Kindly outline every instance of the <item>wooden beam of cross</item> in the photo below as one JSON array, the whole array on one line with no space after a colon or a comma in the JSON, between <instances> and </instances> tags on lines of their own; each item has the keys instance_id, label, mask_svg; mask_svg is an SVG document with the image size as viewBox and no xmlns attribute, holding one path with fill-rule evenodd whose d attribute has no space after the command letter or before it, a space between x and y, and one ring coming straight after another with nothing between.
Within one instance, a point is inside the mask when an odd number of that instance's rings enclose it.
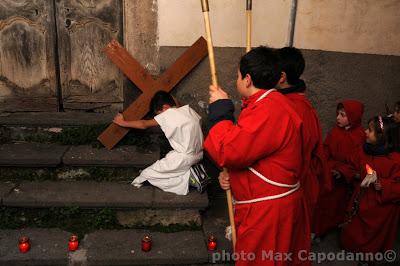
<instances>
[{"instance_id":1,"label":"wooden beam of cross","mask_svg":"<svg viewBox=\"0 0 400 266\"><path fill-rule=\"evenodd\" d=\"M150 100L157 91L161 89L169 92L207 55L207 47L206 40L202 36L188 49L156 80L141 66L139 62L132 57L115 39L111 41L104 50L105 53L111 60L143 93L122 113L126 120L137 120L142 118L148 113ZM107 149L111 150L130 130L112 123L105 131L101 133L98 139Z\"/></svg>"}]
</instances>

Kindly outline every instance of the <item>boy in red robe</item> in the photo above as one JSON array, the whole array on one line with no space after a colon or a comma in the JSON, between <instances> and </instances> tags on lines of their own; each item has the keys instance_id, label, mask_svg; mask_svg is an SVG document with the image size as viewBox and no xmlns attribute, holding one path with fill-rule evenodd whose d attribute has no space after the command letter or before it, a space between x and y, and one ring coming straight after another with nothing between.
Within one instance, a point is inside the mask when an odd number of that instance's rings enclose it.
<instances>
[{"instance_id":1,"label":"boy in red robe","mask_svg":"<svg viewBox=\"0 0 400 266\"><path fill-rule=\"evenodd\" d=\"M277 87L279 92L285 95L291 102L294 109L303 121L302 139L303 147L302 153L303 163L303 168L300 175L300 182L303 189L309 212L309 218L312 222L312 217L317 201L320 189L326 190L330 190L332 184L323 148L322 132L318 115L316 111L305 94L306 86L303 80L300 78L304 71L305 65L305 61L300 50L293 47L285 47L277 50L279 56L281 60L282 68L282 75Z\"/></svg>"},{"instance_id":2,"label":"boy in red robe","mask_svg":"<svg viewBox=\"0 0 400 266\"><path fill-rule=\"evenodd\" d=\"M370 120L366 132L366 142L360 152L352 155L349 160L359 171L363 181L357 185L352 196L348 209L349 213L346 224L341 233L340 240L344 249L354 252L372 253L381 252L392 249L397 234L398 226L400 219L400 205L395 203L400 200L400 192L399 188L400 180L400 162L394 157L392 151L399 150L400 136L399 128L393 126L394 124L391 119L379 116ZM366 163L374 170L369 173L366 170ZM367 264L371 262L367 260Z\"/></svg>"},{"instance_id":3,"label":"boy in red robe","mask_svg":"<svg viewBox=\"0 0 400 266\"><path fill-rule=\"evenodd\" d=\"M237 90L244 99L241 112L236 125L233 121L234 105L222 88L210 86L209 120L211 128L204 144L204 148L218 165L228 169L229 174L219 176L222 189L231 189L236 202L235 207L235 222L237 233L236 254L245 254L239 257L235 265L310 265L307 255L310 249L310 228L303 193L299 180L302 162L301 153L301 137L299 133L303 122L293 109L288 99L274 89L281 75L281 69L276 52L266 47L257 47L241 57L237 81ZM254 254L254 257L245 257L246 254Z\"/></svg>"},{"instance_id":4,"label":"boy in red robe","mask_svg":"<svg viewBox=\"0 0 400 266\"><path fill-rule=\"evenodd\" d=\"M358 172L351 164L347 163L346 158L353 152L361 147L365 141L365 134L361 124L364 106L362 103L354 100L345 100L337 105L336 116L337 125L329 132L324 144L324 148L328 159L328 164L334 184L332 191L327 193L322 194L319 198L313 221L313 231L318 238L343 222L347 206L351 191L351 187L349 183Z\"/></svg>"}]
</instances>

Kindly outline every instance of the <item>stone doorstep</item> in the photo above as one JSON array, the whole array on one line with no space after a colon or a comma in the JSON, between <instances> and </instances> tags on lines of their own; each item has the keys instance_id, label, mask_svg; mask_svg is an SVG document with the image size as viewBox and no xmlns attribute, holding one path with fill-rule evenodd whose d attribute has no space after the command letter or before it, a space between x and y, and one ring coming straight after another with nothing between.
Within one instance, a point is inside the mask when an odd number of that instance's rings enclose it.
<instances>
[{"instance_id":1,"label":"stone doorstep","mask_svg":"<svg viewBox=\"0 0 400 266\"><path fill-rule=\"evenodd\" d=\"M62 162L67 166L83 166L122 167L136 167L140 168L150 165L159 159L160 152L158 147L152 147L146 150L141 150L134 146L121 146L110 151L105 148L98 149L93 148L89 145L69 146L54 144L26 143L15 143L13 144L6 144L0 145L0 166L25 167L58 167Z\"/></svg>"},{"instance_id":2,"label":"stone doorstep","mask_svg":"<svg viewBox=\"0 0 400 266\"><path fill-rule=\"evenodd\" d=\"M141 240L147 232L143 230L106 230L95 232L89 235L84 243L87 250L88 265L144 265L167 264L177 265L184 264L182 265L208 263L208 253L203 233L198 231L190 231L174 233L165 233L153 232L149 233L152 238L152 250L148 252L141 252Z\"/></svg>"},{"instance_id":3,"label":"stone doorstep","mask_svg":"<svg viewBox=\"0 0 400 266\"><path fill-rule=\"evenodd\" d=\"M18 230L0 230L0 265L91 265L153 265L157 264L162 265L170 264L177 265L202 264L208 262L208 254L203 233L199 231L194 232L190 231L174 233L165 233L153 232L149 233L152 238L152 250L146 253L141 251L141 240L147 232L143 230L103 230L94 232L85 236L84 240L80 240L79 249L74 252L69 252L67 248L69 238L72 234L58 229L43 229L30 228ZM30 237L31 249L26 253L20 253L18 249L18 238L23 235Z\"/></svg>"},{"instance_id":4,"label":"stone doorstep","mask_svg":"<svg viewBox=\"0 0 400 266\"><path fill-rule=\"evenodd\" d=\"M69 182L63 181L44 181L42 182L23 182L10 193L3 198L2 203L5 206L22 207L61 207L74 206L94 208L110 207L113 208L169 208L174 209L178 208L187 209L205 209L208 205L208 197L206 193L201 194L192 190L187 196L180 196L175 194L162 191L152 186L144 186L140 188L136 188L128 183L108 182L80 181Z\"/></svg>"}]
</instances>

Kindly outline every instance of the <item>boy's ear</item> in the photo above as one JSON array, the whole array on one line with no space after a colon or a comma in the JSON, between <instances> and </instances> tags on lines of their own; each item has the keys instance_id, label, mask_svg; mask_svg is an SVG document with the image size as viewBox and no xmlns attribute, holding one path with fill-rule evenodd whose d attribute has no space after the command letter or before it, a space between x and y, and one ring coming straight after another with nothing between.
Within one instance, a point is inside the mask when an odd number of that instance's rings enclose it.
<instances>
[{"instance_id":1,"label":"boy's ear","mask_svg":"<svg viewBox=\"0 0 400 266\"><path fill-rule=\"evenodd\" d=\"M165 111L171 107L171 106L167 104L163 104L162 109L162 111Z\"/></svg>"},{"instance_id":2,"label":"boy's ear","mask_svg":"<svg viewBox=\"0 0 400 266\"><path fill-rule=\"evenodd\" d=\"M282 84L286 82L287 80L287 76L285 72L281 72L281 76L278 82L278 84Z\"/></svg>"},{"instance_id":3,"label":"boy's ear","mask_svg":"<svg viewBox=\"0 0 400 266\"><path fill-rule=\"evenodd\" d=\"M252 83L252 79L250 75L248 74L246 74L245 78L246 84L245 82L246 88L247 88L251 87L253 82Z\"/></svg>"}]
</instances>

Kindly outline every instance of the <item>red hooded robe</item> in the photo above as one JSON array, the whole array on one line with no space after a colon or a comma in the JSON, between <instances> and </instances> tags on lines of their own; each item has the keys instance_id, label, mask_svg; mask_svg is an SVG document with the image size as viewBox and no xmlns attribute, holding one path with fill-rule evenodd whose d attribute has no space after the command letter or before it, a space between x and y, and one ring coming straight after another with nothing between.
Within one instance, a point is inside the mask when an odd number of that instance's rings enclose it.
<instances>
[{"instance_id":1,"label":"red hooded robe","mask_svg":"<svg viewBox=\"0 0 400 266\"><path fill-rule=\"evenodd\" d=\"M244 104L236 126L232 121L224 120L217 123L210 131L204 143L204 148L219 166L228 168L232 193L235 199L240 201L253 199L280 194L288 191L289 189L269 184L251 172L248 167L254 168L264 176L276 182L287 184L296 184L299 180L299 175L301 168L301 137L300 133L302 122L290 105L286 97L277 92L272 92L266 98L256 101L265 91L261 90L247 99ZM237 261L236 265L310 265L310 261L299 261L298 256L299 251L308 252L310 248L310 233L309 224L302 188L285 197L253 203L235 205L235 222L237 233L236 254L242 254L255 253L255 260L250 261L245 259ZM287 261L283 254L292 254L293 261Z\"/></svg>"},{"instance_id":2,"label":"red hooded robe","mask_svg":"<svg viewBox=\"0 0 400 266\"><path fill-rule=\"evenodd\" d=\"M349 182L359 171L345 160L354 150L358 150L365 141L365 133L361 125L362 116L364 107L363 103L353 100L345 100L342 103L350 123L350 129L341 128L337 126L329 132L324 144L325 151L328 162L329 169L339 171L342 177L338 180L334 180L334 187L332 191L320 194L316 210L314 214L313 227L313 232L318 236L323 235L343 222L348 202L351 192Z\"/></svg>"},{"instance_id":3,"label":"red hooded robe","mask_svg":"<svg viewBox=\"0 0 400 266\"><path fill-rule=\"evenodd\" d=\"M356 252L378 252L392 249L397 233L400 215L400 205L395 203L400 200L399 186L400 180L400 164L397 157L392 154L384 156L377 156L367 155L363 150L350 157L350 162L358 168L362 180L366 175L365 165L368 164L376 171L378 180L382 185L382 191L375 190L373 183L367 188L361 188L359 183L354 191L348 207L348 212L351 213L354 206L354 202L357 198L359 202L359 210L357 214L352 216L351 220L343 229L340 236L341 243L343 248L349 251Z\"/></svg>"}]
</instances>

